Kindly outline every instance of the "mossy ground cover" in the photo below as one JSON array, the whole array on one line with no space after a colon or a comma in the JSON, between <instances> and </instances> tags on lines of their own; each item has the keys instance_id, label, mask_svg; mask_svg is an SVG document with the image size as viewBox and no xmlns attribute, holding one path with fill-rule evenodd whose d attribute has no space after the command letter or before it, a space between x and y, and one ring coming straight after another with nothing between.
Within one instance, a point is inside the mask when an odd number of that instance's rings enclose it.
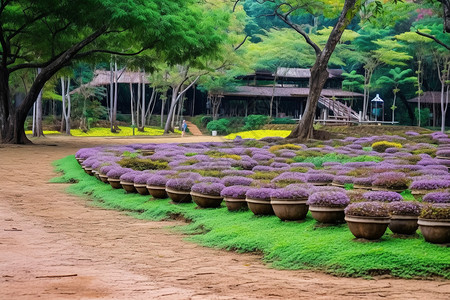
<instances>
[{"instance_id":1,"label":"mossy ground cover","mask_svg":"<svg viewBox=\"0 0 450 300\"><path fill-rule=\"evenodd\" d=\"M69 182L74 183L67 189L70 193L89 196L96 204L106 208L127 211L134 217L151 220L163 220L174 214L183 216L193 222L176 229L188 235L188 239L205 246L245 252L256 251L262 253L264 260L275 268L286 269L309 269L320 270L340 276L368 277L381 274L389 274L396 277L410 278L439 276L450 279L450 251L445 247L425 242L420 233L410 238L397 238L388 230L380 242L365 242L356 240L345 225L327 227L319 226L309 215L304 222L282 222L276 216L256 217L250 212L229 212L224 206L218 209L195 209L196 205L192 203L176 205L170 204L168 199L154 200L149 196L141 196L137 194L127 194L122 190L115 190L93 177L85 174L72 155L55 162L57 170L64 173L60 177L54 178L51 182Z\"/></svg>"}]
</instances>

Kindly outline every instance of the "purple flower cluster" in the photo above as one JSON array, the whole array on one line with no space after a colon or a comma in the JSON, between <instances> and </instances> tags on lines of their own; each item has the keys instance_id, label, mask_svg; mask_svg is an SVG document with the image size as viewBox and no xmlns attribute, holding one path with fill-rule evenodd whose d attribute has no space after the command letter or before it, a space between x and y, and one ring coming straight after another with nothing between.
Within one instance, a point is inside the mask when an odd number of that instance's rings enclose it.
<instances>
[{"instance_id":1,"label":"purple flower cluster","mask_svg":"<svg viewBox=\"0 0 450 300\"><path fill-rule=\"evenodd\" d=\"M450 203L450 191L446 191L444 192L432 192L427 194L423 197L423 201L425 202L432 203Z\"/></svg>"},{"instance_id":2,"label":"purple flower cluster","mask_svg":"<svg viewBox=\"0 0 450 300\"><path fill-rule=\"evenodd\" d=\"M177 178L169 179L166 183L166 188L170 188L175 190L184 191L190 191L195 182L192 178L186 178L182 177L184 178Z\"/></svg>"},{"instance_id":3,"label":"purple flower cluster","mask_svg":"<svg viewBox=\"0 0 450 300\"><path fill-rule=\"evenodd\" d=\"M120 180L126 182L134 182L135 177L141 174L141 172L137 171L130 171L120 176Z\"/></svg>"},{"instance_id":4,"label":"purple flower cluster","mask_svg":"<svg viewBox=\"0 0 450 300\"><path fill-rule=\"evenodd\" d=\"M400 172L387 172L385 173L381 173L377 175L374 176L374 179L372 183L373 186L381 187L393 189L406 189L408 185L409 181L409 180L405 174Z\"/></svg>"},{"instance_id":5,"label":"purple flower cluster","mask_svg":"<svg viewBox=\"0 0 450 300\"><path fill-rule=\"evenodd\" d=\"M450 182L449 180L441 179L423 179L419 180L416 180L411 183L410 188L410 189L421 190L432 190L448 188L450 187Z\"/></svg>"},{"instance_id":6,"label":"purple flower cluster","mask_svg":"<svg viewBox=\"0 0 450 300\"><path fill-rule=\"evenodd\" d=\"M380 202L356 202L358 203L353 203L349 205L345 208L345 214L353 216L372 217L389 217L389 212L387 204Z\"/></svg>"},{"instance_id":7,"label":"purple flower cluster","mask_svg":"<svg viewBox=\"0 0 450 300\"><path fill-rule=\"evenodd\" d=\"M326 173L308 173L307 176L307 180L308 182L317 183L329 183L333 181L334 177L334 175Z\"/></svg>"},{"instance_id":8,"label":"purple flower cluster","mask_svg":"<svg viewBox=\"0 0 450 300\"><path fill-rule=\"evenodd\" d=\"M273 179L272 182L276 183L277 182L284 181L295 182L299 182L299 183L308 181L307 180L307 176L306 178L305 174L296 172L284 172Z\"/></svg>"},{"instance_id":9,"label":"purple flower cluster","mask_svg":"<svg viewBox=\"0 0 450 300\"><path fill-rule=\"evenodd\" d=\"M155 176L151 173L146 172L142 172L142 173L134 177L134 183L137 184L147 184L148 179L150 179L150 177Z\"/></svg>"},{"instance_id":10,"label":"purple flower cluster","mask_svg":"<svg viewBox=\"0 0 450 300\"><path fill-rule=\"evenodd\" d=\"M133 171L132 169L119 167L115 167L113 168L106 173L108 174L106 174L108 178L117 179L118 179L124 174Z\"/></svg>"},{"instance_id":11,"label":"purple flower cluster","mask_svg":"<svg viewBox=\"0 0 450 300\"><path fill-rule=\"evenodd\" d=\"M149 178L148 179L146 183L149 186L159 186L164 187L166 184L168 180L168 178L162 175L155 175L157 174L153 175Z\"/></svg>"},{"instance_id":12,"label":"purple flower cluster","mask_svg":"<svg viewBox=\"0 0 450 300\"><path fill-rule=\"evenodd\" d=\"M353 183L353 177L349 176L342 175L338 176L335 176L333 179L333 183L341 185Z\"/></svg>"},{"instance_id":13,"label":"purple flower cluster","mask_svg":"<svg viewBox=\"0 0 450 300\"><path fill-rule=\"evenodd\" d=\"M197 183L192 186L191 190L192 192L196 192L202 194L216 196L220 196L221 192L225 187L223 184L219 183L206 183L202 182L204 183Z\"/></svg>"},{"instance_id":14,"label":"purple flower cluster","mask_svg":"<svg viewBox=\"0 0 450 300\"><path fill-rule=\"evenodd\" d=\"M450 158L450 149L440 149L442 150L438 150L436 153L436 156L445 157Z\"/></svg>"},{"instance_id":15,"label":"purple flower cluster","mask_svg":"<svg viewBox=\"0 0 450 300\"><path fill-rule=\"evenodd\" d=\"M272 190L271 195L270 194L271 199L304 199L309 197L309 193L307 189L303 188L294 188L290 187L292 188L286 188L276 189Z\"/></svg>"},{"instance_id":16,"label":"purple flower cluster","mask_svg":"<svg viewBox=\"0 0 450 300\"><path fill-rule=\"evenodd\" d=\"M272 188L250 188L246 193L246 197L252 199L270 200L270 196L273 190Z\"/></svg>"},{"instance_id":17,"label":"purple flower cluster","mask_svg":"<svg viewBox=\"0 0 450 300\"><path fill-rule=\"evenodd\" d=\"M223 197L235 198L240 199L244 199L246 198L246 194L250 187L246 186L229 186L231 187L226 187L223 189L222 190L220 195Z\"/></svg>"},{"instance_id":18,"label":"purple flower cluster","mask_svg":"<svg viewBox=\"0 0 450 300\"><path fill-rule=\"evenodd\" d=\"M253 179L251 178L240 176L226 176L222 178L222 183L227 187L235 185L248 186L252 185Z\"/></svg>"},{"instance_id":19,"label":"purple flower cluster","mask_svg":"<svg viewBox=\"0 0 450 300\"><path fill-rule=\"evenodd\" d=\"M307 202L308 205L318 206L335 207L341 207L341 208L345 207L350 203L350 199L349 198L346 194L345 192L339 192L328 191L324 192L316 192L310 195Z\"/></svg>"},{"instance_id":20,"label":"purple flower cluster","mask_svg":"<svg viewBox=\"0 0 450 300\"><path fill-rule=\"evenodd\" d=\"M371 191L363 194L363 198L367 201L388 202L402 201L403 197L399 194L395 192L387 191Z\"/></svg>"},{"instance_id":21,"label":"purple flower cluster","mask_svg":"<svg viewBox=\"0 0 450 300\"><path fill-rule=\"evenodd\" d=\"M419 202L411 201L399 201L397 202L393 202L389 204L389 211L391 215L406 215L419 216L421 211L422 206Z\"/></svg>"}]
</instances>

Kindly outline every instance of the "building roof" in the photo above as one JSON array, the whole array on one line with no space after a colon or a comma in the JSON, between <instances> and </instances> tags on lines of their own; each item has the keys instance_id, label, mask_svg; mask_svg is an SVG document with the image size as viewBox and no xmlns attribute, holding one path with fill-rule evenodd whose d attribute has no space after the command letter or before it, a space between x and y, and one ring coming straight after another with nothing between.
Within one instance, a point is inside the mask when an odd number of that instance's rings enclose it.
<instances>
[{"instance_id":1,"label":"building roof","mask_svg":"<svg viewBox=\"0 0 450 300\"><path fill-rule=\"evenodd\" d=\"M110 81L111 71L101 70L95 70L94 72L94 76L93 80L88 84L93 86L110 85ZM135 84L142 82L141 76L139 76L144 74L142 73L119 70L118 72L118 76L120 76L118 80L118 83L137 83ZM149 84L149 82L147 78L147 76L143 76L143 80L145 84Z\"/></svg>"},{"instance_id":2,"label":"building roof","mask_svg":"<svg viewBox=\"0 0 450 300\"><path fill-rule=\"evenodd\" d=\"M229 96L259 97L271 97L273 92L275 97L307 97L309 93L309 88L301 88L281 87L277 87L276 86L274 90L273 87L253 86L238 86L235 91L225 92L222 95ZM337 89L323 89L321 95L327 97L363 97L363 95L359 93L350 92Z\"/></svg>"},{"instance_id":3,"label":"building roof","mask_svg":"<svg viewBox=\"0 0 450 300\"><path fill-rule=\"evenodd\" d=\"M290 68L278 67L277 70L276 74L278 77L293 78L310 78L311 74L310 69L302 68ZM344 72L340 69L328 69L329 74L329 78L342 78L342 73Z\"/></svg>"},{"instance_id":4,"label":"building roof","mask_svg":"<svg viewBox=\"0 0 450 300\"><path fill-rule=\"evenodd\" d=\"M426 91L428 92L424 92L422 96L421 94L420 101L421 103L438 104L441 102L441 92L435 91ZM418 103L418 97L413 98L406 101L408 102L415 103Z\"/></svg>"}]
</instances>

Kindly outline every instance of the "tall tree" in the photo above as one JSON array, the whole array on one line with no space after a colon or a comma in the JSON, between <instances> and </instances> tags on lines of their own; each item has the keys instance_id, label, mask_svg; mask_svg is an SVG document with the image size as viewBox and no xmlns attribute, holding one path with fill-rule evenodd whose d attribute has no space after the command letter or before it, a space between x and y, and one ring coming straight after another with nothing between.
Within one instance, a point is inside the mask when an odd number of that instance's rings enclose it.
<instances>
[{"instance_id":1,"label":"tall tree","mask_svg":"<svg viewBox=\"0 0 450 300\"><path fill-rule=\"evenodd\" d=\"M200 3L193 0L150 0L146 1L130 0L90 0L70 1L48 0L7 0L0 3L0 143L25 143L29 142L24 133L24 123L27 114L45 83L62 68L74 60L81 59L103 54L136 55L148 49L156 50L161 57L174 63L185 61L190 58L215 51L222 38L221 34L216 33L213 24L209 20L205 23L204 12ZM22 103L16 104L10 88L12 74L21 70L41 67L41 73L36 77Z\"/></svg>"}]
</instances>

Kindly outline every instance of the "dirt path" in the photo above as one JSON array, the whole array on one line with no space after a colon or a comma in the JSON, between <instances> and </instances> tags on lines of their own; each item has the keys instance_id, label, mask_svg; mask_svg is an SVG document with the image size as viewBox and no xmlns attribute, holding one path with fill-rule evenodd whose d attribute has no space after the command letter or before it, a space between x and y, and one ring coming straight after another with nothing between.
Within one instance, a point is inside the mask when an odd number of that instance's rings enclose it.
<instances>
[{"instance_id":1,"label":"dirt path","mask_svg":"<svg viewBox=\"0 0 450 300\"><path fill-rule=\"evenodd\" d=\"M48 179L55 176L50 162L73 153L81 147L103 144L126 144L136 142L175 142L181 139L118 139L50 137L36 142L41 145L27 146L7 146L0 149L0 299L270 299L298 299L302 298L323 299L374 299L378 298L397 299L447 299L450 292L450 280L422 281L377 278L373 280L338 278L317 272L305 271L283 271L270 269L261 263L259 255L241 254L206 248L184 241L182 236L164 227L179 224L175 222L151 222L134 219L122 213L104 210L90 205L88 200L69 195L64 192L65 185L48 183ZM195 140L212 141L213 137L196 137ZM193 141L191 137L182 141Z\"/></svg>"}]
</instances>

